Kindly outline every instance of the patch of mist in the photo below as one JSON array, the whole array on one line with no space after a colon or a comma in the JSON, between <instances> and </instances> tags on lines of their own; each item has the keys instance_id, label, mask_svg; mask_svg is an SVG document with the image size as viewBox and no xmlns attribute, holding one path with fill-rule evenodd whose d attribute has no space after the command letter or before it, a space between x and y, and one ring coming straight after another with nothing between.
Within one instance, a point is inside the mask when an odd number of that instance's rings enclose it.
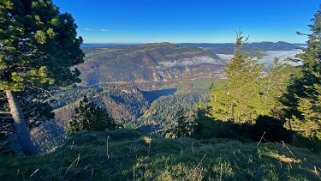
<instances>
[{"instance_id":1,"label":"patch of mist","mask_svg":"<svg viewBox=\"0 0 321 181\"><path fill-rule=\"evenodd\" d=\"M265 52L263 57L260 61L260 63L262 63L268 66L274 65L273 64L273 62L275 58L279 58L281 62L287 63L296 66L301 64L299 63L284 61L288 58L295 58L296 55L302 53L302 50L295 49L297 50L281 51L269 51Z\"/></svg>"},{"instance_id":2,"label":"patch of mist","mask_svg":"<svg viewBox=\"0 0 321 181\"><path fill-rule=\"evenodd\" d=\"M198 56L196 57L189 58L185 58L181 60L168 61L160 62L159 63L160 67L165 68L178 67L193 66L203 64L207 64L220 65L222 64L221 60L212 58L213 57L205 56Z\"/></svg>"},{"instance_id":3,"label":"patch of mist","mask_svg":"<svg viewBox=\"0 0 321 181\"><path fill-rule=\"evenodd\" d=\"M290 62L285 60L288 58L295 58L296 55L302 53L302 50L296 49L292 50L282 51L268 51L264 52L263 57L258 61L266 66L272 66L275 58L279 58L282 63L287 63L296 66L302 64L298 62ZM221 59L225 61L229 61L233 56L234 55L228 54L217 54L217 56Z\"/></svg>"}]
</instances>

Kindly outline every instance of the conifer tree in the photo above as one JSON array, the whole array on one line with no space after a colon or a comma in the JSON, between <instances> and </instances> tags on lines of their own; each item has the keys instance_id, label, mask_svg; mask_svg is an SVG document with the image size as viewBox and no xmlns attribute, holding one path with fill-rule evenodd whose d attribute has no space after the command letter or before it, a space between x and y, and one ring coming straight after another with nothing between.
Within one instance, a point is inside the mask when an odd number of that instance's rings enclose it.
<instances>
[{"instance_id":1,"label":"conifer tree","mask_svg":"<svg viewBox=\"0 0 321 181\"><path fill-rule=\"evenodd\" d=\"M184 110L182 109L177 112L177 120L176 125L173 130L173 137L175 138L188 137L192 135L196 130L198 124L196 121L196 117L195 113L184 113Z\"/></svg>"},{"instance_id":2,"label":"conifer tree","mask_svg":"<svg viewBox=\"0 0 321 181\"><path fill-rule=\"evenodd\" d=\"M98 106L94 103L89 101L87 97L85 96L82 101L80 101L79 107L75 109L75 113L72 117L72 119L68 124L66 128L67 133L72 134L82 130L102 131L109 130L113 130L117 128L118 128L118 126L114 120L114 119L110 117L106 109L102 108Z\"/></svg>"},{"instance_id":3,"label":"conifer tree","mask_svg":"<svg viewBox=\"0 0 321 181\"><path fill-rule=\"evenodd\" d=\"M260 96L261 100L259 105L257 109L258 114L262 115L271 116L277 119L284 119L284 113L282 110L283 107L280 99L285 92L287 91L287 87L290 85L292 78L297 77L299 73L299 69L296 67L286 63L281 63L279 59L275 58L272 66L268 67L265 73L267 74L262 77Z\"/></svg>"},{"instance_id":4,"label":"conifer tree","mask_svg":"<svg viewBox=\"0 0 321 181\"><path fill-rule=\"evenodd\" d=\"M293 82L288 88L288 92L283 96L281 100L285 108L284 108L288 122L287 126L290 129L301 132L308 137L313 135L321 139L321 7L317 12L312 20L313 24L309 26L312 33L308 35L307 47L302 49L303 53L297 56L302 61L301 72L301 76L293 81Z\"/></svg>"},{"instance_id":5,"label":"conifer tree","mask_svg":"<svg viewBox=\"0 0 321 181\"><path fill-rule=\"evenodd\" d=\"M225 69L225 75L228 81L222 86L216 87L214 84L213 88L210 103L213 110L211 115L217 119L225 121L245 122L253 120L257 114L256 109L257 104L259 104L260 79L263 65L258 63L258 57L248 55L242 51L242 46L246 40L240 31L237 35L235 46L235 51L233 57L230 61Z\"/></svg>"},{"instance_id":6,"label":"conifer tree","mask_svg":"<svg viewBox=\"0 0 321 181\"><path fill-rule=\"evenodd\" d=\"M70 69L70 67L83 62L84 55L79 47L82 42L81 37L77 37L76 29L77 27L71 15L66 13L60 13L58 7L53 4L51 0L0 0L0 90L4 90L9 104L10 111L15 122L15 127L20 144L25 154L35 154L35 148L31 141L27 124L21 105L21 100L18 99L17 94L26 90L26 88L41 88L45 89L51 86L66 86L78 81L79 71Z\"/></svg>"}]
</instances>

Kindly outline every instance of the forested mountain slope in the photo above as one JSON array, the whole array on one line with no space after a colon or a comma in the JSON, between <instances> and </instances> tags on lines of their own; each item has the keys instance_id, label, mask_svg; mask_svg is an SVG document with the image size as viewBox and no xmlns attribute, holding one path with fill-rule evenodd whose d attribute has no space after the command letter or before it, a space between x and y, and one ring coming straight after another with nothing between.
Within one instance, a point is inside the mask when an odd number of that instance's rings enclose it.
<instances>
[{"instance_id":1,"label":"forested mountain slope","mask_svg":"<svg viewBox=\"0 0 321 181\"><path fill-rule=\"evenodd\" d=\"M82 72L81 78L84 85L111 84L119 84L131 82L135 82L143 87L151 87L150 85L158 86L165 83L178 81L186 79L204 78L217 78L221 76L220 73L223 69L225 63L218 58L215 54L196 47L185 47L167 43L162 43L158 44L153 44L124 46L90 47L83 48L86 55L86 62L76 67Z\"/></svg>"},{"instance_id":2,"label":"forested mountain slope","mask_svg":"<svg viewBox=\"0 0 321 181\"><path fill-rule=\"evenodd\" d=\"M48 100L51 104L55 110L56 115L56 119L63 122L70 120L75 108L78 106L78 103L83 97L85 95L92 101L102 107L106 108L113 118L117 120L117 122L124 124L137 119L138 117L142 116L149 107L152 102L162 96L170 95L175 93L177 89L170 89L149 91L145 91L141 90L133 84L125 84L121 85L96 86L88 87L81 87L58 92L52 95L52 97Z\"/></svg>"}]
</instances>

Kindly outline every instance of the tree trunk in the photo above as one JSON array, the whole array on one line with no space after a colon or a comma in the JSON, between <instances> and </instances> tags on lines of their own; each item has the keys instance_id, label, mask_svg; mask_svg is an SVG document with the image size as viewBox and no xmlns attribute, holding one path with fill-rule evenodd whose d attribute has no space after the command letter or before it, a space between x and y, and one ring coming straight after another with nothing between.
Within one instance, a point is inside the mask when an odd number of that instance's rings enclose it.
<instances>
[{"instance_id":1,"label":"tree trunk","mask_svg":"<svg viewBox=\"0 0 321 181\"><path fill-rule=\"evenodd\" d=\"M16 96L13 92L6 90L6 96L9 104L11 115L12 113L12 118L14 119L14 123L15 129L18 139L19 142L23 152L26 155L31 155L36 154L36 150L37 150L31 139L29 130L23 114L22 109L19 102L18 101Z\"/></svg>"}]
</instances>

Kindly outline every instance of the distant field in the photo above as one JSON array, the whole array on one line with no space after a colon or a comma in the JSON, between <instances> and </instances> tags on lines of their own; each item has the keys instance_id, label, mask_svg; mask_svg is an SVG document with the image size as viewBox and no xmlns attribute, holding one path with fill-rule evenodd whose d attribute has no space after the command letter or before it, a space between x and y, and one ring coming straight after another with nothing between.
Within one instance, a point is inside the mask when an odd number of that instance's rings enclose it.
<instances>
[{"instance_id":1,"label":"distant field","mask_svg":"<svg viewBox=\"0 0 321 181\"><path fill-rule=\"evenodd\" d=\"M220 85L226 80L210 79L198 79L200 80L196 80L184 81L179 83L179 87L176 93L177 94L179 94L192 91L210 91L211 86L214 85Z\"/></svg>"}]
</instances>

